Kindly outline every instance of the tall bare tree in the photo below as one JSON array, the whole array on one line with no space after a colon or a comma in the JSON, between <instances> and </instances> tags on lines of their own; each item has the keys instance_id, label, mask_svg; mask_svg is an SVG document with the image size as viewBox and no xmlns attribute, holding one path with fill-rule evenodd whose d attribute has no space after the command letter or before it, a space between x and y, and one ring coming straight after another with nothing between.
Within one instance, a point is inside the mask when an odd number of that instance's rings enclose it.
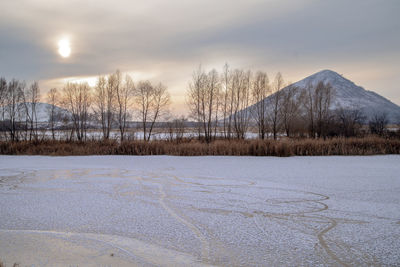
<instances>
[{"instance_id":1,"label":"tall bare tree","mask_svg":"<svg viewBox=\"0 0 400 267\"><path fill-rule=\"evenodd\" d=\"M333 89L329 83L325 83L321 81L316 84L309 83L306 87L304 92L305 96L304 100L304 106L306 110L306 119L308 123L309 127L309 133L310 137L315 138L315 136L320 137L326 135L326 126L332 118L331 112L329 108L332 100L333 93Z\"/></svg>"},{"instance_id":2,"label":"tall bare tree","mask_svg":"<svg viewBox=\"0 0 400 267\"><path fill-rule=\"evenodd\" d=\"M219 80L219 76L216 70L211 70L205 77L205 82L204 87L201 91L201 111L204 134L206 141L209 142L212 140L213 136L212 137L213 123L217 125L218 121L218 105L219 85L220 87ZM215 138L215 131L214 136Z\"/></svg>"},{"instance_id":3,"label":"tall bare tree","mask_svg":"<svg viewBox=\"0 0 400 267\"><path fill-rule=\"evenodd\" d=\"M2 126L4 126L5 114L5 105L7 90L7 82L5 78L1 77L0 78L0 109L1 107L0 114L0 118L2 122ZM3 127L0 129L3 130Z\"/></svg>"},{"instance_id":4,"label":"tall bare tree","mask_svg":"<svg viewBox=\"0 0 400 267\"><path fill-rule=\"evenodd\" d=\"M4 103L5 111L5 117L7 121L6 126L9 132L10 137L11 141L19 141L19 133L18 135L20 121L23 114L23 93L25 89L25 83L14 79L9 82L5 91L5 99Z\"/></svg>"},{"instance_id":5,"label":"tall bare tree","mask_svg":"<svg viewBox=\"0 0 400 267\"><path fill-rule=\"evenodd\" d=\"M128 75L126 75L123 83L119 82L117 87L115 91L116 95L117 111L117 119L118 125L120 132L120 140L123 141L124 139L127 123L128 117L129 119L129 114L128 109L131 104L132 97L135 89L134 84L132 78ZM118 80L122 80L121 79L119 71L118 70L116 74Z\"/></svg>"},{"instance_id":6,"label":"tall bare tree","mask_svg":"<svg viewBox=\"0 0 400 267\"><path fill-rule=\"evenodd\" d=\"M272 106L271 107L271 110L269 116L269 118L272 130L274 140L276 140L279 129L281 122L280 111L282 103L282 99L283 93L281 89L284 87L284 81L282 76L280 72L278 72L275 77L272 87L272 93L270 97L269 96L269 101L268 105Z\"/></svg>"},{"instance_id":7,"label":"tall bare tree","mask_svg":"<svg viewBox=\"0 0 400 267\"><path fill-rule=\"evenodd\" d=\"M234 127L233 124L234 113L236 108L235 99L235 90L237 83L237 79L238 78L234 79L238 74L238 70L231 72L231 86L230 86L228 91L229 93L229 100L228 98L229 104L229 108L228 127L228 139L232 138L233 136Z\"/></svg>"},{"instance_id":8,"label":"tall bare tree","mask_svg":"<svg viewBox=\"0 0 400 267\"><path fill-rule=\"evenodd\" d=\"M223 73L221 79L221 100L222 104L221 105L223 120L223 128L224 138L226 138L230 139L231 137L231 121L232 117L231 100L230 102L231 96L231 87L230 85L231 81L231 77L229 67L229 66L226 62L223 69Z\"/></svg>"},{"instance_id":9,"label":"tall bare tree","mask_svg":"<svg viewBox=\"0 0 400 267\"><path fill-rule=\"evenodd\" d=\"M91 103L91 91L89 85L86 83L67 83L63 89L63 93L64 97L63 102L64 107L70 111L72 117L73 127L77 140L81 141L86 140L89 116L89 110Z\"/></svg>"},{"instance_id":10,"label":"tall bare tree","mask_svg":"<svg viewBox=\"0 0 400 267\"><path fill-rule=\"evenodd\" d=\"M142 123L143 135L144 140L147 140L147 129L149 117L151 116L150 114L152 106L153 90L154 90L152 84L148 81L140 81L137 86L137 89L135 97L139 110L141 118Z\"/></svg>"},{"instance_id":11,"label":"tall bare tree","mask_svg":"<svg viewBox=\"0 0 400 267\"><path fill-rule=\"evenodd\" d=\"M236 69L232 74L233 108L233 115L232 113L233 121L233 126L236 138L240 139L244 139L249 125L250 115L250 110L246 108L249 107L251 92L250 94L251 81L250 83L251 72L249 71L245 72L241 70Z\"/></svg>"},{"instance_id":12,"label":"tall bare tree","mask_svg":"<svg viewBox=\"0 0 400 267\"><path fill-rule=\"evenodd\" d=\"M203 107L202 100L204 100L203 93L204 95L204 88L206 83L206 79L207 79L206 75L200 65L199 68L195 71L193 73L191 82L189 82L189 88L187 94L187 104L189 108L190 117L195 120L198 134L198 138L201 139L201 135L203 126L202 120L203 116L202 113Z\"/></svg>"},{"instance_id":13,"label":"tall bare tree","mask_svg":"<svg viewBox=\"0 0 400 267\"><path fill-rule=\"evenodd\" d=\"M271 89L269 83L268 75L264 72L257 72L253 81L252 90L252 100L254 104L251 109L252 116L255 121L257 125L259 138L264 139L268 129L268 119L267 121L268 108L266 98L271 93Z\"/></svg>"},{"instance_id":14,"label":"tall bare tree","mask_svg":"<svg viewBox=\"0 0 400 267\"><path fill-rule=\"evenodd\" d=\"M53 88L48 91L47 96L47 101L50 106L48 108L47 112L49 116L49 124L52 134L52 139L55 140L55 127L56 123L59 119L59 114L57 114L57 106L59 102L60 96L58 91L57 88Z\"/></svg>"},{"instance_id":15,"label":"tall bare tree","mask_svg":"<svg viewBox=\"0 0 400 267\"><path fill-rule=\"evenodd\" d=\"M286 88L282 92L282 103L280 111L281 112L282 124L288 138L290 136L297 120L298 122L301 100L301 96L299 88L291 84Z\"/></svg>"},{"instance_id":16,"label":"tall bare tree","mask_svg":"<svg viewBox=\"0 0 400 267\"><path fill-rule=\"evenodd\" d=\"M304 89L303 93L304 97L303 96L304 104L303 102L306 113L305 120L307 122L308 126L309 136L313 138L315 138L315 108L316 110L315 105L314 92L314 88L311 82L309 83L308 83Z\"/></svg>"},{"instance_id":17,"label":"tall bare tree","mask_svg":"<svg viewBox=\"0 0 400 267\"><path fill-rule=\"evenodd\" d=\"M142 122L142 127L144 136L144 140L149 141L151 137L154 126L160 117L164 116L168 111L168 107L170 103L170 99L169 94L166 87L160 83L154 87L149 81L140 81L137 86L135 92L135 101L138 106L140 115Z\"/></svg>"},{"instance_id":18,"label":"tall bare tree","mask_svg":"<svg viewBox=\"0 0 400 267\"><path fill-rule=\"evenodd\" d=\"M93 109L95 114L97 118L100 122L102 127L103 139L109 139L113 121L114 117L115 90L115 79L114 74L110 74L107 78L103 76L98 77L97 83L94 89L93 99L94 105Z\"/></svg>"},{"instance_id":19,"label":"tall bare tree","mask_svg":"<svg viewBox=\"0 0 400 267\"><path fill-rule=\"evenodd\" d=\"M218 72L215 70L211 70L207 75L200 67L193 75L192 80L189 84L188 97L188 105L191 113L191 117L197 122L199 138L203 135L206 142L210 142L215 137L218 124L219 95L220 93L220 80Z\"/></svg>"},{"instance_id":20,"label":"tall bare tree","mask_svg":"<svg viewBox=\"0 0 400 267\"><path fill-rule=\"evenodd\" d=\"M222 104L223 99L222 101L221 83L220 81L218 72L214 70L213 72L215 73L212 73L217 75L215 82L212 78L210 86L211 86L215 89L212 90L215 90L214 95L215 93L215 98L214 103L215 101L214 123L214 139L217 137L219 129L220 124L219 121L220 117L219 119L220 113L219 115L220 108Z\"/></svg>"},{"instance_id":21,"label":"tall bare tree","mask_svg":"<svg viewBox=\"0 0 400 267\"><path fill-rule=\"evenodd\" d=\"M37 134L38 123L37 118L37 112L36 108L40 98L40 91L39 87L38 82L35 81L28 87L24 90L23 94L24 102L23 104L25 108L25 115L26 121L29 125L29 140L32 140L32 138L37 139L38 135Z\"/></svg>"},{"instance_id":22,"label":"tall bare tree","mask_svg":"<svg viewBox=\"0 0 400 267\"><path fill-rule=\"evenodd\" d=\"M326 131L324 131L329 122L331 118L330 106L332 98L332 86L328 83L319 82L316 87L314 93L315 96L316 126L317 137L326 137Z\"/></svg>"}]
</instances>

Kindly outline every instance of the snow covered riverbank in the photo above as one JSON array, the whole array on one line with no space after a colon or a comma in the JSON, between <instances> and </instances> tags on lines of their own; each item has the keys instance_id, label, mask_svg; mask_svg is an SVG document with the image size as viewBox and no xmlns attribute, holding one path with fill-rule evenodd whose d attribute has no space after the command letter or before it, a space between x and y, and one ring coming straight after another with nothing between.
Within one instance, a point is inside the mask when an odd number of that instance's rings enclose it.
<instances>
[{"instance_id":1,"label":"snow covered riverbank","mask_svg":"<svg viewBox=\"0 0 400 267\"><path fill-rule=\"evenodd\" d=\"M248 266L315 265L322 264L341 265L396 265L400 260L400 155L358 157L293 157L289 158L255 157L177 157L163 156L143 157L121 156L59 157L23 156L0 156L0 258L9 265L18 261L22 266L34 264L42 266L73 266L104 265L123 266L142 265L149 266L244 265Z\"/></svg>"}]
</instances>

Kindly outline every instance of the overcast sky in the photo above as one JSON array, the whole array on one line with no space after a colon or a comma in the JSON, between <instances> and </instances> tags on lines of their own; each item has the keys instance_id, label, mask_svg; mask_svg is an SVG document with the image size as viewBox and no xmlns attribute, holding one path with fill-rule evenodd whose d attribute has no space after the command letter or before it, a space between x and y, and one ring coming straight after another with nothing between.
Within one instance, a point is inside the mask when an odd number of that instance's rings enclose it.
<instances>
[{"instance_id":1,"label":"overcast sky","mask_svg":"<svg viewBox=\"0 0 400 267\"><path fill-rule=\"evenodd\" d=\"M39 80L43 92L52 86L61 87L65 80L72 77L80 78L91 77L112 72L118 68L123 72L130 72L134 77L166 83L171 93L175 111L184 110L184 95L193 70L201 63L204 67L221 69L225 62L234 67L266 70L271 77L280 70L286 80L294 82L323 69L331 69L341 74L368 90L373 90L400 105L400 0L375 1L365 0L330 0L262 1L204 0L200 1L178 0L139 1L125 0L114 1L106 0L81 1L69 0L1 0L0 5L0 75L10 79L14 77L28 81ZM63 59L58 53L58 40L68 38L71 44L71 56Z\"/></svg>"}]
</instances>

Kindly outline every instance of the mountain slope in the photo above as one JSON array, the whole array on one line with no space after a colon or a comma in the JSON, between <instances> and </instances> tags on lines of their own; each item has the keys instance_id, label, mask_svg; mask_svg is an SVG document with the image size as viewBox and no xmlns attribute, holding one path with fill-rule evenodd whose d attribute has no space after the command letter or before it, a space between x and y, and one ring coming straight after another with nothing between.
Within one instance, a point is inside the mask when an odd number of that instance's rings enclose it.
<instances>
[{"instance_id":1,"label":"mountain slope","mask_svg":"<svg viewBox=\"0 0 400 267\"><path fill-rule=\"evenodd\" d=\"M36 106L36 111L37 121L40 122L48 122L49 120L49 113L52 106L51 104L43 103L37 103ZM70 116L68 111L65 109L55 106L55 114L59 114L63 116ZM27 120L26 119L25 107L21 106L21 114L18 120L23 121ZM27 103L28 111L30 114L31 110L31 104ZM5 119L9 119L7 118L9 117L6 111L5 113Z\"/></svg>"},{"instance_id":2,"label":"mountain slope","mask_svg":"<svg viewBox=\"0 0 400 267\"><path fill-rule=\"evenodd\" d=\"M389 123L400 123L400 107L389 100L381 96L374 92L365 90L365 89L357 85L335 72L330 70L323 70L293 84L293 85L303 89L309 84L315 85L319 82L330 83L333 88L333 97L331 105L331 110L342 108L351 110L360 109L369 120L371 118L376 114L386 113L389 121ZM265 99L268 102L270 96ZM287 87L281 90L285 90L289 87Z\"/></svg>"},{"instance_id":3,"label":"mountain slope","mask_svg":"<svg viewBox=\"0 0 400 267\"><path fill-rule=\"evenodd\" d=\"M52 105L51 104L43 103L37 103L36 108L37 118L38 122L48 122L49 120L49 113ZM70 113L68 111L64 109L57 106L55 106L55 114L69 115L68 114ZM29 104L28 107L29 111L30 110L29 108Z\"/></svg>"}]
</instances>

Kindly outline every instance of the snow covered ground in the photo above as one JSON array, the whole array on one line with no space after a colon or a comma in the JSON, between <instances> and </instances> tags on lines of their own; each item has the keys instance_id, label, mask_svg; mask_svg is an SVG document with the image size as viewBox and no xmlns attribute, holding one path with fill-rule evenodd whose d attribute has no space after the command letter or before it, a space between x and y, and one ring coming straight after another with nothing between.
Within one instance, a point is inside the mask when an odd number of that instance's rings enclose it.
<instances>
[{"instance_id":1,"label":"snow covered ground","mask_svg":"<svg viewBox=\"0 0 400 267\"><path fill-rule=\"evenodd\" d=\"M239 266L382 265L398 265L400 261L400 155L359 157L298 157L284 158L262 157L176 157L164 156L142 157L123 156L81 157L0 156L0 259L8 265L17 262L24 266L135 266L197 266L210 265Z\"/></svg>"}]
</instances>

